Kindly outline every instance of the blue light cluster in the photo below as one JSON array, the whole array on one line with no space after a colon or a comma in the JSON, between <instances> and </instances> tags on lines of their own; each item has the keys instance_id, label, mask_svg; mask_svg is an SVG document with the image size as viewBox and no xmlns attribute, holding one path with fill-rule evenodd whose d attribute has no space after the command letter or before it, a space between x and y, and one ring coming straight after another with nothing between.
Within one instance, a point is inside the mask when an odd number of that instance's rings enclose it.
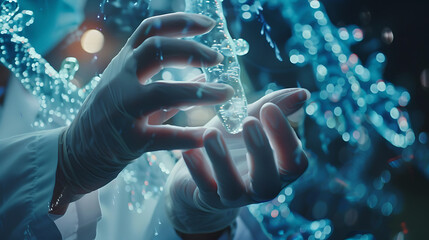
<instances>
[{"instance_id":1,"label":"blue light cluster","mask_svg":"<svg viewBox=\"0 0 429 240\"><path fill-rule=\"evenodd\" d=\"M233 1L232 2L250 5L248 12L252 15L242 19L251 19L263 14L261 6L268 6L273 9L280 9L284 18L291 25L292 35L285 47L290 62L298 66L311 65L315 75L317 91L312 92L312 96L304 112L313 119L315 123L321 127L319 136L322 148L327 155L329 144L335 139L340 138L346 143L347 151L351 153L343 161L343 165L335 167L326 159L321 159L308 148L309 169L299 180L285 191L303 194L317 190L324 196L340 195L345 200L350 203L348 209L338 210L344 217L344 223L349 226L353 225L359 216L358 209L364 206L382 216L388 216L401 212L401 197L384 186L390 182L391 173L389 169L381 169L378 177L369 177L365 170L371 165L370 158L375 150L372 146L373 130L403 152L398 160L409 159L412 153L424 154L423 147L418 151L414 151L409 147L415 142L415 135L411 128L408 114L404 108L410 100L410 93L384 80L382 76L386 59L383 53L377 52L370 56L365 67L358 58L350 49L350 45L364 40L363 31L356 26L336 28L330 21L321 3L316 0L301 1L297 0L271 1ZM295 196L281 193L273 202L251 206L250 210L273 239L325 239L330 233L325 236L298 227L302 225L316 223L302 218L294 219L298 214L289 208ZM328 209L337 209L330 201L316 199L306 206L312 208L312 217L316 219L328 216ZM372 234L361 234L350 239L373 239ZM331 233L336 226L329 221ZM425 165L422 169L427 169L425 161L420 161L420 165ZM268 87L268 92L277 86ZM282 216L279 221L278 212ZM268 25L263 22L263 28Z\"/></svg>"},{"instance_id":2,"label":"blue light cluster","mask_svg":"<svg viewBox=\"0 0 429 240\"><path fill-rule=\"evenodd\" d=\"M40 110L36 120L33 126L43 128L48 126L52 127L56 126L69 125L74 118L87 96L98 83L99 77L95 77L92 81L83 88L78 88L73 81L75 72L79 69L76 58L66 58L62 65L62 69L58 72L34 49L27 39L21 35L24 28L32 24L34 20L32 11L25 10L19 11L19 6L17 0L4 0L0 6L1 10L0 25L0 62L8 68L20 80L24 87L32 94L37 97L40 103Z\"/></svg>"},{"instance_id":3,"label":"blue light cluster","mask_svg":"<svg viewBox=\"0 0 429 240\"><path fill-rule=\"evenodd\" d=\"M379 51L370 56L365 66L350 49L351 45L364 39L363 31L357 26L336 28L330 21L321 3L316 0L230 0L240 12L240 16L245 22L256 18L262 25L261 33L275 52L278 60L283 61L279 50L285 48L290 62L297 66L312 65L317 87L304 111L320 128L322 148L327 154L330 142L340 137L345 143L345 148L350 154L341 166L336 166L308 149L309 169L296 183L284 189L278 197L271 202L249 206L250 211L273 239L328 239L334 232L335 224L333 219L326 219L328 210L333 203L321 198L309 203L314 221L306 219L291 209L291 203L297 196L313 191L316 185L321 194L340 196L351 205L342 211L345 225L352 226L360 214L357 209L363 206L382 216L389 216L401 211L401 197L385 186L390 182L392 170L416 158L420 159L416 164L429 177L427 133L421 133L416 137L411 127L408 114L404 108L410 100L410 93L382 79L386 56ZM78 68L77 59L66 58L59 72L52 68L20 33L34 21L31 11L20 11L16 0L6 0L1 3L0 28L0 61L20 79L24 87L39 99L41 108L35 126L42 127L69 124L89 93L97 84L100 77L96 77L82 89L74 85L74 75ZM158 195L178 155L174 152L146 154L125 169L120 175L130 199L127 207L133 211L142 212L144 199ZM133 15L137 10L142 17L150 15L150 0L102 0L99 18L116 24L130 21L125 26L134 26ZM401 154L387 161L389 169L382 169L374 178L365 173L370 164L370 157L375 151L371 144L376 133L400 150ZM278 46L270 36L271 27L263 18L263 7L266 5L280 9L284 18L291 26L292 36L285 46ZM250 44L240 39L234 41L242 56L248 52ZM371 234L359 234L349 239L374 239ZM269 83L267 92L279 88L273 83ZM131 31L129 27L123 31Z\"/></svg>"},{"instance_id":4,"label":"blue light cluster","mask_svg":"<svg viewBox=\"0 0 429 240\"><path fill-rule=\"evenodd\" d=\"M415 136L410 124L408 115L404 108L410 100L410 94L403 89L397 87L383 79L383 72L386 59L383 53L374 53L369 59L365 67L363 66L357 55L350 50L350 45L363 40L363 32L360 28L353 26L338 28L331 23L321 3L317 0L303 1L287 0L285 1L264 1L265 4L281 7L283 16L291 25L293 35L287 44L286 48L288 52L290 62L299 66L310 64L313 68L318 91L312 93L312 98L305 110L321 127L327 128L325 132L329 140L336 138L339 133L343 140L355 144L364 144L368 137L367 132L373 129L396 147L404 148L413 144L415 140ZM336 130L337 133L329 130Z\"/></svg>"},{"instance_id":5,"label":"blue light cluster","mask_svg":"<svg viewBox=\"0 0 429 240\"><path fill-rule=\"evenodd\" d=\"M117 29L122 31L126 33L132 32L140 23L143 19L149 17L152 13L152 9L150 8L151 0L101 0L100 5L100 13L97 17L98 19L106 22L107 24L112 25Z\"/></svg>"}]
</instances>

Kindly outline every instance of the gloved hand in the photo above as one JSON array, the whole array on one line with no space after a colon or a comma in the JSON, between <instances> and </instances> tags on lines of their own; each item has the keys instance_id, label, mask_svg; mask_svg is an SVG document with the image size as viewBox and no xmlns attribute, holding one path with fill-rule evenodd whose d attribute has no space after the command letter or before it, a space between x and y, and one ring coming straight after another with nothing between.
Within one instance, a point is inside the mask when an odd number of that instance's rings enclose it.
<instances>
[{"instance_id":1,"label":"gloved hand","mask_svg":"<svg viewBox=\"0 0 429 240\"><path fill-rule=\"evenodd\" d=\"M65 129L60 137L59 160L57 175L56 193L64 197L65 193L73 195L88 193L108 183L131 161L147 151L196 148L202 146L202 138L205 128L195 128L160 125L167 118L176 112L175 108L187 106L214 104L222 102L230 98L234 90L227 85L190 82L156 82L145 84L145 82L162 68L167 66L188 65L197 67L217 65L224 58L215 51L199 43L178 38L191 36L208 32L216 24L211 18L195 14L176 13L154 17L144 20L115 58L111 62L103 73L100 83L88 97L71 125ZM54 199L53 205L61 205L62 199Z\"/></svg>"},{"instance_id":2,"label":"gloved hand","mask_svg":"<svg viewBox=\"0 0 429 240\"><path fill-rule=\"evenodd\" d=\"M167 181L165 191L165 206L168 217L177 231L187 236L217 232L228 227L236 218L239 208L246 205L263 202L275 198L282 189L300 176L308 166L307 158L301 147L301 143L285 117L302 107L310 92L300 89L286 89L271 93L249 106L249 116L245 121L242 133L234 135L228 134L217 117L211 120L206 126L211 128L207 129L204 135L204 144L205 152L201 149L193 149L183 153L183 158L176 164Z\"/></svg>"}]
</instances>

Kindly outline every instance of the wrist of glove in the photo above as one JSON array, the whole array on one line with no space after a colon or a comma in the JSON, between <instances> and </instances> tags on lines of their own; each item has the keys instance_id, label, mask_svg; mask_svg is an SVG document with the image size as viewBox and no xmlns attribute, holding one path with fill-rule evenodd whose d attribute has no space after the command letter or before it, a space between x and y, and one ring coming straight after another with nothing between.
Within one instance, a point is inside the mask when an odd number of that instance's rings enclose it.
<instances>
[{"instance_id":1,"label":"wrist of glove","mask_svg":"<svg viewBox=\"0 0 429 240\"><path fill-rule=\"evenodd\" d=\"M238 217L239 208L217 208L206 203L204 199L201 199L200 189L194 184L192 178L187 171L184 161L181 159L172 171L167 181L164 194L165 200L165 208L167 215L175 229L180 232L186 234L193 234L212 233L220 231L227 228L235 222L237 215ZM174 181L174 179L181 179L181 181ZM215 198L219 196L211 196Z\"/></svg>"},{"instance_id":2,"label":"wrist of glove","mask_svg":"<svg viewBox=\"0 0 429 240\"><path fill-rule=\"evenodd\" d=\"M226 228L216 232L207 233L195 234L191 234L183 233L177 230L176 229L176 233L181 239L186 240L198 240L202 239L209 240L213 240L226 239L230 240L234 239L235 234L237 226L237 222L235 220L233 223Z\"/></svg>"},{"instance_id":3,"label":"wrist of glove","mask_svg":"<svg viewBox=\"0 0 429 240\"><path fill-rule=\"evenodd\" d=\"M106 129L100 129L95 126L90 130L84 134L73 135L74 131L79 131L72 125L65 129L61 137L62 156L59 160L59 170L63 176L64 183L69 187L69 190L76 194L83 194L88 193L103 186L115 178L120 172L129 162L129 160L137 158L140 154L136 154L130 150L115 129L108 130L110 135L104 138L100 138L95 141L91 136L99 136L100 133L92 133L92 131L106 131ZM126 155L117 153L130 153ZM114 146L114 148L109 146Z\"/></svg>"}]
</instances>

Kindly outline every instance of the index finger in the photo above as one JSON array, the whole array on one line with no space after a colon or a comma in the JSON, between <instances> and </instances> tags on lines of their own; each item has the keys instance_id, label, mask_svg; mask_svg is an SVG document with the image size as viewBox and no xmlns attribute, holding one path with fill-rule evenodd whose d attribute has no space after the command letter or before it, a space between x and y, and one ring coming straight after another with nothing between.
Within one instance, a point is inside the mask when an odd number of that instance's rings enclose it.
<instances>
[{"instance_id":1,"label":"index finger","mask_svg":"<svg viewBox=\"0 0 429 240\"><path fill-rule=\"evenodd\" d=\"M182 13L174 13L156 16L145 19L139 26L129 39L129 43L135 48L142 43L148 38L154 36L177 37L187 37L201 34L205 33L209 31L215 26L216 22L210 18L203 15L198 14L186 13L180 12Z\"/></svg>"},{"instance_id":2,"label":"index finger","mask_svg":"<svg viewBox=\"0 0 429 240\"><path fill-rule=\"evenodd\" d=\"M232 97L234 91L229 85L216 83L178 82L156 82L146 85L142 85L140 93L129 106L128 112L136 117L146 116L160 109L168 109L189 106L197 106L217 104L225 101Z\"/></svg>"},{"instance_id":3,"label":"index finger","mask_svg":"<svg viewBox=\"0 0 429 240\"><path fill-rule=\"evenodd\" d=\"M308 164L306 155L302 149L301 142L283 114L278 106L271 103L267 103L262 107L260 112L261 116L261 121L268 134L273 149L275 150L281 179L284 183L289 183L293 181L303 173L307 167Z\"/></svg>"},{"instance_id":4,"label":"index finger","mask_svg":"<svg viewBox=\"0 0 429 240\"><path fill-rule=\"evenodd\" d=\"M267 103L272 103L278 106L283 113L287 116L293 113L302 107L307 99L309 98L310 94L308 90L300 88L287 88L289 89L284 89L276 91L265 96L249 106L249 115L254 117L259 118L259 112L263 105Z\"/></svg>"}]
</instances>

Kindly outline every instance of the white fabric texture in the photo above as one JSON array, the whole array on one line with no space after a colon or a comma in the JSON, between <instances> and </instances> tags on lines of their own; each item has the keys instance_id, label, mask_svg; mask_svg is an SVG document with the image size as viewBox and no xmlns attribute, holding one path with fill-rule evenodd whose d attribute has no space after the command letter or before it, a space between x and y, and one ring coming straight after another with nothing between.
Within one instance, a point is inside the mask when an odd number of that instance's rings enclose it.
<instances>
[{"instance_id":1,"label":"white fabric texture","mask_svg":"<svg viewBox=\"0 0 429 240\"><path fill-rule=\"evenodd\" d=\"M79 26L83 20L83 9L87 0L23 0L19 2L21 10L33 10L35 18L35 23L25 29L24 34L30 41L39 54L45 54L61 41L64 37ZM4 105L0 107L0 139L34 131L31 125L35 119L39 107L37 99L26 91L21 85L18 79L11 78L8 85ZM71 203L65 215L55 217L55 223L60 231L63 238L68 239L93 239L94 237L97 222L101 216L101 211L98 202L98 192L94 191L76 202ZM52 137L50 142L46 142L43 147L52 151L44 156L40 155L39 166L38 170L46 168L46 173L51 172L55 174L45 175L51 180L47 180L50 184L38 184L34 191L49 192L50 197L42 203L46 208L46 213L48 204L52 195L52 189L51 184L54 184L57 159L58 135L55 140ZM0 153L0 161L11 161L15 158L16 164L21 163L22 171L28 170L30 161L27 155L34 155L29 149L22 146L19 152L6 152L11 155L6 158L6 153ZM41 132L39 137L32 137L30 133L26 141L34 141L34 139L43 138L45 132ZM32 183L22 181L22 189L26 188ZM12 169L7 169L2 162L2 169L6 172ZM2 174L1 176L6 181L10 181L7 176ZM79 206L91 206L90 210L84 208ZM16 204L20 204L21 199L16 199ZM28 216L33 215L32 211L28 211ZM54 130L56 135L59 130ZM29 146L35 145L28 142ZM23 146L27 142L21 142ZM7 147L7 145L2 145L1 147ZM54 161L50 155L55 157ZM37 151L40 154L44 151Z\"/></svg>"},{"instance_id":2,"label":"white fabric texture","mask_svg":"<svg viewBox=\"0 0 429 240\"><path fill-rule=\"evenodd\" d=\"M99 223L97 229L97 240L112 240L123 239L136 240L145 239L168 240L180 240L181 238L177 235L173 226L167 216L164 207L164 202L165 198L162 195L145 201L144 209L142 213L128 210L129 193L125 189L125 183L121 178L117 178L104 187L100 189L100 201L103 217ZM265 240L264 235L257 221L249 213L237 219L237 224L236 233L234 237L235 240Z\"/></svg>"},{"instance_id":3,"label":"white fabric texture","mask_svg":"<svg viewBox=\"0 0 429 240\"><path fill-rule=\"evenodd\" d=\"M56 137L51 136L50 141L44 141L41 149L46 149L50 151L39 151L38 148L32 149L23 146L32 146L41 144L38 139L45 139L44 134L54 134L50 132L44 132L30 133L35 130L30 125L35 119L38 109L38 103L36 98L27 92L16 78L10 78L7 89L4 104L0 109L0 138L1 144L0 159L1 165L0 174L2 187L0 196L8 196L7 191L10 191L8 183L15 180L15 176L2 174L3 172L11 174L18 165L23 171L30 171L33 164L30 165L35 150L39 154L38 167L34 172L46 172L46 177L50 177L49 184L37 184L38 191L49 193L49 197L41 203L46 208L44 213L46 214L48 210L48 205L51 199L57 163L58 135L60 130L54 130ZM96 229L96 225L101 216L101 212L98 201L98 192L95 191L75 202L71 203L65 215L60 217L56 217L54 221L61 233L64 239L93 239ZM23 140L21 147L18 147L19 143L15 143L20 150L13 152L9 150L5 150L12 142L3 140L20 134L24 134L29 137ZM26 182L23 180L21 182L23 190L34 184L30 181ZM25 199L18 198L14 200L18 204L25 204ZM17 162L12 165L6 165L6 162ZM31 216L33 212L29 210L28 215ZM0 212L3 219L3 208ZM0 207L4 207L2 202ZM87 207L77 207L80 206L89 206Z\"/></svg>"},{"instance_id":4,"label":"white fabric texture","mask_svg":"<svg viewBox=\"0 0 429 240\"><path fill-rule=\"evenodd\" d=\"M52 196L58 155L57 148L52 148L58 141L59 128L54 130L44 131L15 136L10 138L0 139L0 146L1 166L0 171L0 191L2 195L1 199L0 208L1 221L0 236L8 238L13 234L13 237L23 237L30 224L35 221L40 217L48 214L48 206Z\"/></svg>"}]
</instances>

